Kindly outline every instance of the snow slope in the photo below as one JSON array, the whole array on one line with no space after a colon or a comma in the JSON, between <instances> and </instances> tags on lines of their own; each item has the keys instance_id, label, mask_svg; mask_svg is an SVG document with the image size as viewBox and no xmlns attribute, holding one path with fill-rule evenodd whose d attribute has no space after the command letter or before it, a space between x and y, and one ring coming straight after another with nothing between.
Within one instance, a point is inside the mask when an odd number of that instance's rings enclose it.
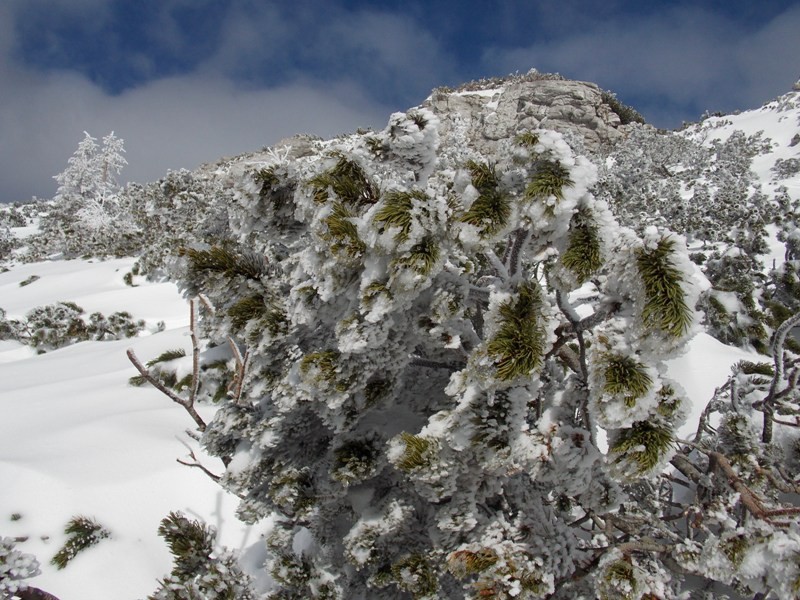
<instances>
[{"instance_id":1,"label":"snow slope","mask_svg":"<svg viewBox=\"0 0 800 600\"><path fill-rule=\"evenodd\" d=\"M0 274L0 305L12 316L21 316L31 308L60 300L74 301L89 312L98 310L106 314L126 309L153 328L158 320L166 323L166 331L130 340L106 342L85 342L41 355L12 341L0 344L0 536L28 538L17 547L38 557L43 573L30 582L64 600L125 600L145 597L157 587L156 580L171 571L171 556L156 532L161 519L175 509L203 519L220 529L220 542L239 550L258 541L258 534L234 519L236 501L200 471L176 463L197 445L183 432L194 424L181 408L150 387L134 388L126 382L135 373L124 352L131 346L144 361L169 348L182 347L190 351L187 305L173 284L140 282L138 287L125 286L122 278L132 265L133 258L103 262L67 261L22 265ZM62 529L70 518L77 515L91 516L111 531L111 538L81 553L61 572L48 563L66 539ZM41 278L24 288L18 284L34 273ZM222 465L208 458L204 462L213 471L221 471ZM200 408L209 417L209 406Z\"/></svg>"}]
</instances>

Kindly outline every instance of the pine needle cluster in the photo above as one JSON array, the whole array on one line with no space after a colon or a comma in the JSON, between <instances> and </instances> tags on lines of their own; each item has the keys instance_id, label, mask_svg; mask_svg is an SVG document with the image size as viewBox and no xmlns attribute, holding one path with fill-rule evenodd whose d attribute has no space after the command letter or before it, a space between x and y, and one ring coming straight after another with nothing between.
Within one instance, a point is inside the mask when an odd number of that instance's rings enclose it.
<instances>
[{"instance_id":1,"label":"pine needle cluster","mask_svg":"<svg viewBox=\"0 0 800 600\"><path fill-rule=\"evenodd\" d=\"M175 349L166 350L156 357L146 362L146 366L151 367L157 364L181 358L186 356L186 349L179 348Z\"/></svg>"},{"instance_id":2,"label":"pine needle cluster","mask_svg":"<svg viewBox=\"0 0 800 600\"><path fill-rule=\"evenodd\" d=\"M465 167L471 172L472 184L479 192L479 196L461 218L462 222L472 225L479 229L482 238L490 237L496 234L505 227L511 214L511 201L499 190L499 179L494 167L485 163L479 163L475 161L469 161Z\"/></svg>"},{"instance_id":3,"label":"pine needle cluster","mask_svg":"<svg viewBox=\"0 0 800 600\"><path fill-rule=\"evenodd\" d=\"M692 322L692 312L686 301L684 291L682 287L683 277L681 273L674 265L671 259L675 246L675 240L662 238L654 249L648 251L643 248L637 250L636 261L645 292L645 303L642 314L642 318L646 326L657 329L676 338L687 332Z\"/></svg>"},{"instance_id":4,"label":"pine needle cluster","mask_svg":"<svg viewBox=\"0 0 800 600\"><path fill-rule=\"evenodd\" d=\"M432 236L427 236L418 243L411 247L407 253L399 257L393 261L393 265L409 268L424 276L428 275L436 264L440 256L440 248L435 242Z\"/></svg>"},{"instance_id":5,"label":"pine needle cluster","mask_svg":"<svg viewBox=\"0 0 800 600\"><path fill-rule=\"evenodd\" d=\"M499 560L497 553L493 550L489 548L482 548L477 551L462 550L454 552L448 557L448 569L456 578L462 578L479 573L495 565Z\"/></svg>"},{"instance_id":6,"label":"pine needle cluster","mask_svg":"<svg viewBox=\"0 0 800 600\"><path fill-rule=\"evenodd\" d=\"M329 197L329 190L333 192L340 201L349 203L355 206L374 204L378 199L378 191L367 177L363 169L354 161L340 155L337 164L331 169L311 179L309 183L314 191L314 200L319 203L325 203Z\"/></svg>"},{"instance_id":7,"label":"pine needle cluster","mask_svg":"<svg viewBox=\"0 0 800 600\"><path fill-rule=\"evenodd\" d=\"M337 254L342 254L351 259L356 259L362 256L366 249L366 244L359 238L357 228L352 219L357 215L342 202L335 202L331 214L323 220L329 232L323 237L331 243L331 250Z\"/></svg>"},{"instance_id":8,"label":"pine needle cluster","mask_svg":"<svg viewBox=\"0 0 800 600\"><path fill-rule=\"evenodd\" d=\"M582 208L573 216L570 229L567 248L561 257L561 263L576 276L578 284L582 284L590 278L602 265L601 247L598 229L594 222L588 209Z\"/></svg>"},{"instance_id":9,"label":"pine needle cluster","mask_svg":"<svg viewBox=\"0 0 800 600\"><path fill-rule=\"evenodd\" d=\"M173 575L182 579L190 577L201 569L212 553L215 537L214 533L208 527L197 521L193 521L178 512L172 512L162 520L158 529L158 535L164 538L174 559Z\"/></svg>"},{"instance_id":10,"label":"pine needle cluster","mask_svg":"<svg viewBox=\"0 0 800 600\"><path fill-rule=\"evenodd\" d=\"M600 582L598 593L598 597L602 600L633 600L640 597L637 593L639 585L636 579L633 566L628 560L620 559L607 566Z\"/></svg>"},{"instance_id":11,"label":"pine needle cluster","mask_svg":"<svg viewBox=\"0 0 800 600\"><path fill-rule=\"evenodd\" d=\"M401 559L392 565L391 570L398 587L402 590L411 593L413 598L417 599L430 598L439 588L437 575L427 559L422 554L411 554Z\"/></svg>"},{"instance_id":12,"label":"pine needle cluster","mask_svg":"<svg viewBox=\"0 0 800 600\"><path fill-rule=\"evenodd\" d=\"M537 163L535 172L532 179L526 187L525 196L527 200L544 200L553 195L558 201L563 199L563 189L574 184L573 180L569 177L569 171L558 162L553 160L541 159Z\"/></svg>"},{"instance_id":13,"label":"pine needle cluster","mask_svg":"<svg viewBox=\"0 0 800 600\"><path fill-rule=\"evenodd\" d=\"M424 437L411 434L407 432L402 432L399 437L405 446L402 457L395 465L401 470L407 472L411 470L429 465L434 458L433 454L435 449L431 441Z\"/></svg>"},{"instance_id":14,"label":"pine needle cluster","mask_svg":"<svg viewBox=\"0 0 800 600\"><path fill-rule=\"evenodd\" d=\"M225 551L213 557L216 534L213 529L200 522L191 520L178 512L172 512L162 520L158 530L159 535L164 538L173 556L174 564L171 574L160 582L160 588L147 600L193 600L201 598L205 600L255 600L256 597L251 587L252 581L241 569L237 563L235 556Z\"/></svg>"},{"instance_id":15,"label":"pine needle cluster","mask_svg":"<svg viewBox=\"0 0 800 600\"><path fill-rule=\"evenodd\" d=\"M383 207L377 212L374 218L374 222L383 224L387 227L394 227L399 229L394 238L396 242L401 243L408 240L413 220L412 210L414 204L414 200L425 202L429 200L426 194L419 190L414 190L409 192L390 192L385 195Z\"/></svg>"},{"instance_id":16,"label":"pine needle cluster","mask_svg":"<svg viewBox=\"0 0 800 600\"><path fill-rule=\"evenodd\" d=\"M539 137L537 133L531 132L526 132L519 135L515 138L515 142L519 145L529 149L531 149L539 143Z\"/></svg>"},{"instance_id":17,"label":"pine needle cluster","mask_svg":"<svg viewBox=\"0 0 800 600\"><path fill-rule=\"evenodd\" d=\"M288 320L285 314L271 302L260 296L253 296L244 298L231 306L228 310L228 314L231 318L234 329L241 330L251 321L258 321L259 329L265 329L273 336L285 333L288 326Z\"/></svg>"},{"instance_id":18,"label":"pine needle cluster","mask_svg":"<svg viewBox=\"0 0 800 600\"><path fill-rule=\"evenodd\" d=\"M311 374L314 381L318 384L326 384L333 387L336 391L341 392L347 391L352 383L352 378L348 379L339 379L340 374L338 364L340 353L334 350L326 350L328 351L315 352L307 354L301 359L300 366L300 370L304 375Z\"/></svg>"},{"instance_id":19,"label":"pine needle cluster","mask_svg":"<svg viewBox=\"0 0 800 600\"><path fill-rule=\"evenodd\" d=\"M655 467L667 451L673 439L671 430L664 426L645 421L635 422L631 427L620 432L618 437L610 448L611 452L618 455L617 462L627 460L633 463L638 474L645 474Z\"/></svg>"},{"instance_id":20,"label":"pine needle cluster","mask_svg":"<svg viewBox=\"0 0 800 600\"><path fill-rule=\"evenodd\" d=\"M374 468L377 450L373 444L368 441L354 440L346 443L334 450L334 463L332 473L333 478L347 485L361 481L370 476Z\"/></svg>"},{"instance_id":21,"label":"pine needle cluster","mask_svg":"<svg viewBox=\"0 0 800 600\"><path fill-rule=\"evenodd\" d=\"M505 381L529 374L541 364L545 340L544 327L539 323L538 314L541 308L541 293L537 286L526 283L520 286L517 296L501 305L500 312L501 323L498 331L487 346L488 353L495 358L498 379Z\"/></svg>"},{"instance_id":22,"label":"pine needle cluster","mask_svg":"<svg viewBox=\"0 0 800 600\"><path fill-rule=\"evenodd\" d=\"M222 246L214 246L207 250L203 250L191 248L183 248L179 249L179 255L188 257L192 270L199 272L208 271L221 273L231 278L238 275L255 280L259 279L264 273L266 269L264 258L254 254L247 253L237 254L230 249Z\"/></svg>"},{"instance_id":23,"label":"pine needle cluster","mask_svg":"<svg viewBox=\"0 0 800 600\"><path fill-rule=\"evenodd\" d=\"M274 167L269 167L257 170L253 174L253 178L257 183L261 185L259 196L262 200L267 198L270 194L273 188L276 187L280 184L280 180L276 174Z\"/></svg>"},{"instance_id":24,"label":"pine needle cluster","mask_svg":"<svg viewBox=\"0 0 800 600\"><path fill-rule=\"evenodd\" d=\"M64 530L68 537L64 545L51 560L51 563L59 569L64 569L71 560L80 552L98 543L102 540L110 536L110 532L94 520L84 516L76 516L70 520Z\"/></svg>"},{"instance_id":25,"label":"pine needle cluster","mask_svg":"<svg viewBox=\"0 0 800 600\"><path fill-rule=\"evenodd\" d=\"M629 356L609 354L604 357L605 366L604 375L605 382L602 390L613 395L623 395L626 406L631 407L635 406L636 400L647 394L654 382L647 372L645 365Z\"/></svg>"}]
</instances>

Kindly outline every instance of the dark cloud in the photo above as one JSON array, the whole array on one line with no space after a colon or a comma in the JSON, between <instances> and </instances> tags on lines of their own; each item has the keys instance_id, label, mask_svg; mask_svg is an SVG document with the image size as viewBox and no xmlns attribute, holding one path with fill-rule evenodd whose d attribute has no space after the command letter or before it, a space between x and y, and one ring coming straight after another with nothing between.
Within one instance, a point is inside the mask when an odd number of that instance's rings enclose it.
<instances>
[{"instance_id":1,"label":"dark cloud","mask_svg":"<svg viewBox=\"0 0 800 600\"><path fill-rule=\"evenodd\" d=\"M523 69L533 66L543 71L557 71L569 77L593 81L620 94L626 100L636 105L651 121L664 126L676 126L675 118L696 119L703 110L732 110L757 106L772 97L788 90L796 77L790 70L797 69L800 50L800 7L790 8L754 30L749 30L738 20L702 9L686 6L646 15L620 16L614 19L597 22L591 27L559 38L510 49L498 46L488 49L484 55L484 65L502 72Z\"/></svg>"}]
</instances>

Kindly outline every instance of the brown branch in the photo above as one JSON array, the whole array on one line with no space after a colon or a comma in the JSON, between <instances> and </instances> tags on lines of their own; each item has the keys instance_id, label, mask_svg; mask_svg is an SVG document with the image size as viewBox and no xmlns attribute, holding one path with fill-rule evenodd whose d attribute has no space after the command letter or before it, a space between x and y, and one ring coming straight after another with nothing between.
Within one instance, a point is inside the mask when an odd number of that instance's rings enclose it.
<instances>
[{"instance_id":1,"label":"brown branch","mask_svg":"<svg viewBox=\"0 0 800 600\"><path fill-rule=\"evenodd\" d=\"M193 405L196 400L200 385L199 366L199 360L200 352L199 341L197 333L198 308L196 298L190 301L190 334L192 346L192 385L190 393L190 401Z\"/></svg>"},{"instance_id":2,"label":"brown branch","mask_svg":"<svg viewBox=\"0 0 800 600\"><path fill-rule=\"evenodd\" d=\"M143 378L173 401L183 407L193 419L201 431L205 431L206 427L206 423L196 411L193 405L193 398L186 399L179 396L150 374L150 373L141 363L132 348L127 350L127 355L132 364L139 372Z\"/></svg>"},{"instance_id":3,"label":"brown branch","mask_svg":"<svg viewBox=\"0 0 800 600\"><path fill-rule=\"evenodd\" d=\"M213 473L198 461L194 452L190 450L190 456L194 462L187 462L180 459L175 460L182 465L194 468L198 468L204 472L208 476L216 483L219 483L221 477Z\"/></svg>"},{"instance_id":4,"label":"brown branch","mask_svg":"<svg viewBox=\"0 0 800 600\"><path fill-rule=\"evenodd\" d=\"M234 357L236 365L236 372L232 383L228 390L232 395L235 403L240 404L246 370L249 360L249 350L245 351L244 357L234 340L228 336L228 342Z\"/></svg>"},{"instance_id":5,"label":"brown branch","mask_svg":"<svg viewBox=\"0 0 800 600\"><path fill-rule=\"evenodd\" d=\"M711 451L705 451L712 463L710 467L718 467L726 477L728 485L734 490L739 493L742 504L753 516L762 520L768 520L769 512L764 507L761 501L755 494L740 478L727 458L720 453Z\"/></svg>"}]
</instances>

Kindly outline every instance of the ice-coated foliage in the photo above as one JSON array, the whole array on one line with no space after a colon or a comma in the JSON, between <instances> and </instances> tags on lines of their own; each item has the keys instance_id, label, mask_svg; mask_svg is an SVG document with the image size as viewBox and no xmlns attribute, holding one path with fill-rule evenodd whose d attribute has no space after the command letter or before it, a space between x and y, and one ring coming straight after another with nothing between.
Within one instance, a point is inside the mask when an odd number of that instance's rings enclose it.
<instances>
[{"instance_id":1,"label":"ice-coated foliage","mask_svg":"<svg viewBox=\"0 0 800 600\"><path fill-rule=\"evenodd\" d=\"M594 165L572 151L560 134L538 129L502 143L496 155L483 156L468 148L440 150L436 116L422 108L394 115L384 131L326 142L299 140L264 157L263 163L234 166L226 176L233 183L229 241L190 244L182 252L184 287L215 307L203 313L202 328L216 345L232 338L246 348L249 356L240 396L226 398L203 434L203 444L228 465L220 483L242 498L239 515L248 522L275 516L267 567L277 585L272 598L541 598L554 593L566 599L593 582L611 539L581 526L593 516L612 515L631 498L629 488L649 479L673 457L675 429L684 419L682 390L663 375L663 360L680 352L697 327L697 295L683 238L652 227L641 236L617 224L608 207L589 192L598 179ZM667 573L656 556L641 562L647 573ZM641 590L678 589L666 575ZM599 426L612 444L607 457L595 442Z\"/></svg>"},{"instance_id":2,"label":"ice-coated foliage","mask_svg":"<svg viewBox=\"0 0 800 600\"><path fill-rule=\"evenodd\" d=\"M25 590L28 586L25 580L32 578L40 574L39 564L34 556L17 550L13 539L5 537L0 537L0 595L4 598L14 598L17 592Z\"/></svg>"},{"instance_id":3,"label":"ice-coated foliage","mask_svg":"<svg viewBox=\"0 0 800 600\"><path fill-rule=\"evenodd\" d=\"M160 587L152 595L148 596L148 600L255 600L256 596L251 590L251 580L238 566L236 555L227 550L215 551L216 531L206 525L189 519L181 513L173 512L163 519L157 531L165 540L173 556L174 567L171 573L160 582Z\"/></svg>"}]
</instances>

